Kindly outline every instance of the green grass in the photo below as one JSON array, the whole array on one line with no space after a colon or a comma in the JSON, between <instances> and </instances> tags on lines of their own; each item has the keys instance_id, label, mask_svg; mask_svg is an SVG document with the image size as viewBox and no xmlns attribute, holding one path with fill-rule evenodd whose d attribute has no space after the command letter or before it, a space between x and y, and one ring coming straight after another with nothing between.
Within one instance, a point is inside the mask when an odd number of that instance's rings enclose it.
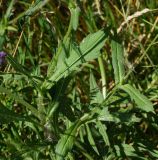
<instances>
[{"instance_id":1,"label":"green grass","mask_svg":"<svg viewBox=\"0 0 158 160\"><path fill-rule=\"evenodd\" d=\"M149 160L158 159L158 142L157 138L158 126L157 124L158 120L158 62L157 58L158 28L158 1L154 0L150 1L146 0L127 1L121 0L116 1L112 0L105 1L101 0L88 1L84 0L62 0L58 1L40 0L21 0L17 1L13 0L8 1L2 0L0 3L1 16L0 23L0 50L7 53L5 64L0 66L0 159L17 160L23 159L28 160L41 160L45 159L60 160L115 160L119 159L128 160L134 159Z\"/></svg>"}]
</instances>

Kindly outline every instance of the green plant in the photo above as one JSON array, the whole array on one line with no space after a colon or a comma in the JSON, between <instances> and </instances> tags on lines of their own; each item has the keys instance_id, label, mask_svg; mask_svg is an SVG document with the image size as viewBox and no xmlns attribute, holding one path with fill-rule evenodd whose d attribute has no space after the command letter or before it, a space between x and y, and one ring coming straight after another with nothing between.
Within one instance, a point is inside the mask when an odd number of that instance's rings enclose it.
<instances>
[{"instance_id":1,"label":"green plant","mask_svg":"<svg viewBox=\"0 0 158 160\"><path fill-rule=\"evenodd\" d=\"M122 0L118 1L67 1L63 0L58 2L45 0L27 1L20 1L10 0L5 5L5 1L1 2L2 15L0 23L0 51L4 51L7 53L6 58L7 63L5 67L1 67L0 78L1 83L0 88L0 121L1 125L0 140L0 159L46 159L61 160L86 159L90 160L97 159L158 159L157 140L157 64L156 56L157 32L157 17L155 21L158 4L156 0L151 2L149 5L147 0L142 4L136 3L132 1L123 2ZM135 5L139 11L134 10ZM132 62L132 67L128 65Z\"/></svg>"}]
</instances>

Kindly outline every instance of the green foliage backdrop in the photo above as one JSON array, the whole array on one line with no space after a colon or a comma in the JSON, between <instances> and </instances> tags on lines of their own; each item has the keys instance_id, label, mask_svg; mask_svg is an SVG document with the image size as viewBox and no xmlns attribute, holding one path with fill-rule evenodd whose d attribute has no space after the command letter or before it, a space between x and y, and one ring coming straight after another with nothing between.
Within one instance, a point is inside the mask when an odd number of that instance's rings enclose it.
<instances>
[{"instance_id":1,"label":"green foliage backdrop","mask_svg":"<svg viewBox=\"0 0 158 160\"><path fill-rule=\"evenodd\" d=\"M158 30L158 1L154 0L150 1L146 0L88 0L61 0L57 1L45 0L1 0L0 3L0 115L0 159L21 160L41 160L45 159L60 160L115 160L119 159L128 160L134 159L149 160L158 159L158 141L157 137L158 127L158 69L157 48ZM6 52L7 56L2 56L2 52Z\"/></svg>"}]
</instances>

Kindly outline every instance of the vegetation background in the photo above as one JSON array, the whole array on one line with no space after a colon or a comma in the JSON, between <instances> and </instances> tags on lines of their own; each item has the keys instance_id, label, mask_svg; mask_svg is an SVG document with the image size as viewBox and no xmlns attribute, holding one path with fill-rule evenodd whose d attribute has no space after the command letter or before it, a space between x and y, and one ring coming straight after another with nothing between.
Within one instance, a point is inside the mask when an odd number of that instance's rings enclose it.
<instances>
[{"instance_id":1,"label":"vegetation background","mask_svg":"<svg viewBox=\"0 0 158 160\"><path fill-rule=\"evenodd\" d=\"M158 0L57 0L0 0L0 55L3 51L8 54L4 57L0 57L0 155L0 159L31 160L41 160L45 159L60 160L113 160L122 159L129 160L133 159L150 160L158 159L158 52Z\"/></svg>"}]
</instances>

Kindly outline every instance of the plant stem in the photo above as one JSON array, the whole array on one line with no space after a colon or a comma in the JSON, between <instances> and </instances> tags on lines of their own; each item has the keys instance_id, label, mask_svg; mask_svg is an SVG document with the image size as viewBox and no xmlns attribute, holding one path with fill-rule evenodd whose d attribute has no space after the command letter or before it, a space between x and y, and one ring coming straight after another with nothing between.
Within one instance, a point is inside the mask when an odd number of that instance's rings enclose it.
<instances>
[{"instance_id":1,"label":"plant stem","mask_svg":"<svg viewBox=\"0 0 158 160\"><path fill-rule=\"evenodd\" d=\"M102 92L104 100L106 97L106 91L107 93L106 88L106 75L104 66L102 57L100 56L98 59L100 69L102 82Z\"/></svg>"}]
</instances>

